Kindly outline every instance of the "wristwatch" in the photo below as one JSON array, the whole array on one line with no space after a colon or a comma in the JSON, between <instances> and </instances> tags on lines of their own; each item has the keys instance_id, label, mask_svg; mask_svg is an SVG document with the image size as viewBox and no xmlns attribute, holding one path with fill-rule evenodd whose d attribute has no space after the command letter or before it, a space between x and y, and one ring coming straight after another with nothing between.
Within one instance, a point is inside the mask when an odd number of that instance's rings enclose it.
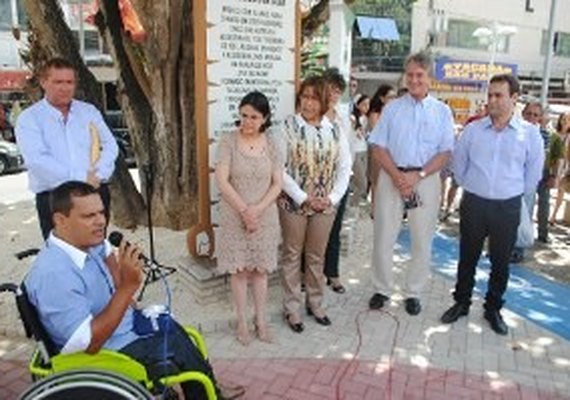
<instances>
[{"instance_id":1,"label":"wristwatch","mask_svg":"<svg viewBox=\"0 0 570 400\"><path fill-rule=\"evenodd\" d=\"M427 175L425 171L423 169L419 171L418 174L420 178L420 179L424 179Z\"/></svg>"}]
</instances>

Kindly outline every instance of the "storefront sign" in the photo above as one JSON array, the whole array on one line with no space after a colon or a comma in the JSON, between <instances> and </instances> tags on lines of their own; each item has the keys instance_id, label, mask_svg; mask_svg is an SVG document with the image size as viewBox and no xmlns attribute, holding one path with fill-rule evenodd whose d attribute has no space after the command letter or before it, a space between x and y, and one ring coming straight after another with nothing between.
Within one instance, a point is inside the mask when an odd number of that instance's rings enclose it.
<instances>
[{"instance_id":1,"label":"storefront sign","mask_svg":"<svg viewBox=\"0 0 570 400\"><path fill-rule=\"evenodd\" d=\"M449 83L483 83L488 81L490 77L499 74L509 74L517 76L517 64L497 63L491 65L487 62L457 60L446 58L441 58L436 60L435 73L436 80Z\"/></svg>"}]
</instances>

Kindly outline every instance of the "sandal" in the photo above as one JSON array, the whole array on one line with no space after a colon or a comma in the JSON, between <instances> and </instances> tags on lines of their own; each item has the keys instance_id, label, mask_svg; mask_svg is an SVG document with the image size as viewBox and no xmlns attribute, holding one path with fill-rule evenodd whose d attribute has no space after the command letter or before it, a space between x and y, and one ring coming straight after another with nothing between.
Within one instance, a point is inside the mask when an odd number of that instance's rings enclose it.
<instances>
[{"instance_id":1,"label":"sandal","mask_svg":"<svg viewBox=\"0 0 570 400\"><path fill-rule=\"evenodd\" d=\"M239 327L236 331L236 340L244 346L248 346L250 344L251 340L251 336L248 329L246 327L245 331L240 331Z\"/></svg>"},{"instance_id":2,"label":"sandal","mask_svg":"<svg viewBox=\"0 0 570 400\"><path fill-rule=\"evenodd\" d=\"M262 325L265 327L261 330L260 327L254 320L254 326L256 335L260 341L267 343L273 343L274 340L272 332L269 329L269 328L267 324Z\"/></svg>"}]
</instances>

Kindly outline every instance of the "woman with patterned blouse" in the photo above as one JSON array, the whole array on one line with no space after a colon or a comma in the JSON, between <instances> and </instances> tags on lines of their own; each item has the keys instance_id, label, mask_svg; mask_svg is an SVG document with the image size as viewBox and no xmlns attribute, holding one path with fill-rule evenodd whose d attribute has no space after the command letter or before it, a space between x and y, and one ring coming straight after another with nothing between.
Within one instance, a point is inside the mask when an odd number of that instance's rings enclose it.
<instances>
[{"instance_id":1,"label":"woman with patterned blouse","mask_svg":"<svg viewBox=\"0 0 570 400\"><path fill-rule=\"evenodd\" d=\"M347 189L351 166L351 158L348 143L345 137L339 133L339 128L325 116L327 109L327 95L322 77L309 77L301 84L297 97L297 114L286 119L284 128L285 168L283 191L278 201L283 240L283 252L282 265L284 296L284 311L286 320L293 331L299 333L305 329L299 312L303 301L301 290L301 258L303 254L305 267L304 280L307 298L306 303L307 313L314 316L316 322L322 325L331 325L330 321L322 307L324 279L323 270L325 252L330 231L335 217L336 207Z\"/></svg>"}]
</instances>

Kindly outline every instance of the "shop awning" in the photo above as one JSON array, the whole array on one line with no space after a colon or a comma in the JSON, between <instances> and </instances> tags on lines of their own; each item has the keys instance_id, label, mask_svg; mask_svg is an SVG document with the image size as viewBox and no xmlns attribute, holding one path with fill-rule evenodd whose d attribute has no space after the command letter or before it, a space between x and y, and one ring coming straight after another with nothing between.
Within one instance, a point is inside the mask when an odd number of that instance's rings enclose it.
<instances>
[{"instance_id":1,"label":"shop awning","mask_svg":"<svg viewBox=\"0 0 570 400\"><path fill-rule=\"evenodd\" d=\"M356 21L357 27L361 38L388 41L398 41L400 38L394 19L388 18L358 16L356 16Z\"/></svg>"}]
</instances>

